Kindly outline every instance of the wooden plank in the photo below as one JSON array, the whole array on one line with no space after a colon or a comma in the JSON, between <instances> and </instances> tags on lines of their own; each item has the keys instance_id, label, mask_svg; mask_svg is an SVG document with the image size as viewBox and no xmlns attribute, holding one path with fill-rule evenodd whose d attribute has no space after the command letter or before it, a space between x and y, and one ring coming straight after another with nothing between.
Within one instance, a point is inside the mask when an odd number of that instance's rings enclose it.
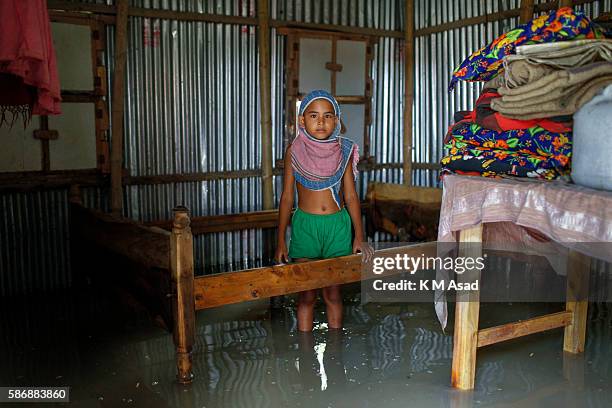
<instances>
[{"instance_id":1,"label":"wooden plank","mask_svg":"<svg viewBox=\"0 0 612 408\"><path fill-rule=\"evenodd\" d=\"M129 7L129 16L164 19L172 20L204 22L226 24L245 25L256 26L258 23L258 19L250 17L233 16L227 15L192 12L191 12L145 8Z\"/></svg>"},{"instance_id":2,"label":"wooden plank","mask_svg":"<svg viewBox=\"0 0 612 408\"><path fill-rule=\"evenodd\" d=\"M463 292L458 294L455 309L455 319L451 383L453 387L465 390L473 389L475 373L479 314L479 292ZM467 257L481 257L481 248L477 248L477 243L482 242L482 223L474 227L460 231L460 256ZM471 270L457 276L459 280L472 281L478 275L477 270Z\"/></svg>"},{"instance_id":3,"label":"wooden plank","mask_svg":"<svg viewBox=\"0 0 612 408\"><path fill-rule=\"evenodd\" d=\"M403 169L403 162L377 163L371 162L366 159L359 161L358 168L361 171L365 171L387 169ZM413 169L418 169L439 170L441 166L439 163L414 163L413 161L412 165ZM278 168L281 172L284 167L284 162L281 160L276 161L275 172Z\"/></svg>"},{"instance_id":4,"label":"wooden plank","mask_svg":"<svg viewBox=\"0 0 612 408\"><path fill-rule=\"evenodd\" d=\"M534 0L521 0L520 7L520 17L519 21L522 25L523 24L529 21L533 18L534 12Z\"/></svg>"},{"instance_id":5,"label":"wooden plank","mask_svg":"<svg viewBox=\"0 0 612 408\"><path fill-rule=\"evenodd\" d=\"M568 7L572 7L574 3L574 1L570 0L559 0L559 4L558 6L559 8Z\"/></svg>"},{"instance_id":6,"label":"wooden plank","mask_svg":"<svg viewBox=\"0 0 612 408\"><path fill-rule=\"evenodd\" d=\"M362 268L361 255L352 255L337 258L301 263L297 263L196 277L195 282L195 301L197 310L247 301L272 297L335 285L360 281L362 277ZM376 251L375 256L401 255L406 254L411 257L428 256L436 256L436 243L425 243L396 248L392 248Z\"/></svg>"},{"instance_id":7,"label":"wooden plank","mask_svg":"<svg viewBox=\"0 0 612 408\"><path fill-rule=\"evenodd\" d=\"M34 138L36 139L49 141L50 140L54 140L58 139L60 133L56 130L35 130L33 133Z\"/></svg>"},{"instance_id":8,"label":"wooden plank","mask_svg":"<svg viewBox=\"0 0 612 408\"><path fill-rule=\"evenodd\" d=\"M571 323L572 319L572 313L568 311L564 311L526 320L484 329L478 331L478 340L477 347L482 347L520 337L565 326Z\"/></svg>"},{"instance_id":9,"label":"wooden plank","mask_svg":"<svg viewBox=\"0 0 612 408\"><path fill-rule=\"evenodd\" d=\"M99 22L107 24L114 24L115 20L114 16L102 14L94 14L90 12L68 11L53 10L49 8L49 15L50 21L78 25L89 25L93 22ZM79 3L69 3L74 5Z\"/></svg>"},{"instance_id":10,"label":"wooden plank","mask_svg":"<svg viewBox=\"0 0 612 408\"><path fill-rule=\"evenodd\" d=\"M125 184L130 185L166 184L168 183L185 182L191 182L215 180L257 177L261 177L261 170L257 169L252 170L240 170L217 172L190 173L148 176L129 176L125 178Z\"/></svg>"},{"instance_id":11,"label":"wooden plank","mask_svg":"<svg viewBox=\"0 0 612 408\"><path fill-rule=\"evenodd\" d=\"M68 187L72 184L77 184L84 186L102 185L106 182L105 178L101 176L97 170L93 169L85 170L51 171L43 173L38 171L32 172L18 172L4 173L0 174L0 192L12 192L51 189L64 187Z\"/></svg>"},{"instance_id":12,"label":"wooden plank","mask_svg":"<svg viewBox=\"0 0 612 408\"><path fill-rule=\"evenodd\" d=\"M404 71L405 84L404 95L404 111L403 160L403 174L404 184L408 185L412 185L412 132L413 120L412 115L414 99L414 70L415 66L414 53L414 0L405 0L405 20L404 55L405 60Z\"/></svg>"},{"instance_id":13,"label":"wooden plank","mask_svg":"<svg viewBox=\"0 0 612 408\"><path fill-rule=\"evenodd\" d=\"M114 214L122 214L123 204L123 191L122 178L123 156L123 132L125 85L125 72L127 52L128 0L117 0L117 16L115 34L115 59L112 104L112 132L111 155L111 209Z\"/></svg>"},{"instance_id":14,"label":"wooden plank","mask_svg":"<svg viewBox=\"0 0 612 408\"><path fill-rule=\"evenodd\" d=\"M345 96L339 95L335 97L339 104L365 104L367 100L367 98L363 96ZM335 83L334 86L335 88Z\"/></svg>"},{"instance_id":15,"label":"wooden plank","mask_svg":"<svg viewBox=\"0 0 612 408\"><path fill-rule=\"evenodd\" d=\"M97 95L94 91L78 90L62 90L61 93L62 102L69 103L93 103L98 101L102 99L102 95Z\"/></svg>"},{"instance_id":16,"label":"wooden plank","mask_svg":"<svg viewBox=\"0 0 612 408\"><path fill-rule=\"evenodd\" d=\"M232 231L253 228L273 228L277 226L278 222L278 209L235 214L195 217L191 218L191 230L193 235L198 235L203 233ZM168 230L172 229L172 220L161 220L148 223L145 225L159 227Z\"/></svg>"},{"instance_id":17,"label":"wooden plank","mask_svg":"<svg viewBox=\"0 0 612 408\"><path fill-rule=\"evenodd\" d=\"M258 14L258 29L259 73L260 107L261 145L262 152L261 163L261 172L263 200L263 210L274 209L273 174L272 128L271 109L271 89L270 80L271 76L270 65L270 31L268 5L268 0L258 0L257 4Z\"/></svg>"},{"instance_id":18,"label":"wooden plank","mask_svg":"<svg viewBox=\"0 0 612 408\"><path fill-rule=\"evenodd\" d=\"M311 30L325 31L350 34L355 34L359 35L380 37L403 38L403 34L401 31L356 27L342 25L298 22L294 21L278 20L271 20L271 26L278 28L300 29ZM278 30L282 34L286 34L288 31Z\"/></svg>"},{"instance_id":19,"label":"wooden plank","mask_svg":"<svg viewBox=\"0 0 612 408\"><path fill-rule=\"evenodd\" d=\"M146 227L131 220L94 210L88 209L74 202L70 206L70 214L71 230L78 235L74 238L91 245L95 245L136 262L146 267L155 267L169 270L169 240L170 232L161 229Z\"/></svg>"},{"instance_id":20,"label":"wooden plank","mask_svg":"<svg viewBox=\"0 0 612 408\"><path fill-rule=\"evenodd\" d=\"M570 325L566 326L564 334L564 350L571 353L583 353L586 336L586 329L588 306L589 279L590 271L590 258L576 251L570 250L568 257L567 274L567 283L566 310L571 313L573 317Z\"/></svg>"},{"instance_id":21,"label":"wooden plank","mask_svg":"<svg viewBox=\"0 0 612 408\"><path fill-rule=\"evenodd\" d=\"M190 21L196 21L243 25L257 25L257 19L251 17L229 16L203 13L183 12L167 10L140 8L130 7L128 11L130 16ZM287 28L299 28L313 30L321 30L368 36L396 38L401 39L405 37L405 32L394 30L386 30L338 25L300 22L281 20L271 20L270 25L278 29ZM493 22L521 15L521 8L516 8L471 18L464 19L415 30L414 36L418 37L483 23ZM112 24L115 18L116 6L88 3L77 3L59 0L48 0L48 10L64 10L70 12L76 12L103 20L106 24ZM550 11L558 7L558 1L553 1L548 3L538 4L534 7L536 12ZM596 0L573 0L572 5L592 4ZM96 13L101 15L95 16L84 13ZM286 33L279 30L281 34Z\"/></svg>"},{"instance_id":22,"label":"wooden plank","mask_svg":"<svg viewBox=\"0 0 612 408\"><path fill-rule=\"evenodd\" d=\"M462 19L416 30L413 35L416 37L427 36L433 34L469 26L471 26L483 23L492 22L514 17L518 17L520 14L520 9L513 9L474 17Z\"/></svg>"},{"instance_id":23,"label":"wooden plank","mask_svg":"<svg viewBox=\"0 0 612 408\"><path fill-rule=\"evenodd\" d=\"M520 17L521 13L521 9L519 8L512 9L488 14L475 17L458 20L416 30L415 33L415 37L420 37L451 30L475 25L485 23L493 22L515 17ZM535 5L534 10L537 12L544 12L556 9L558 3L554 0L553 2L540 4ZM592 3L596 0L575 0L572 4L579 5Z\"/></svg>"},{"instance_id":24,"label":"wooden plank","mask_svg":"<svg viewBox=\"0 0 612 408\"><path fill-rule=\"evenodd\" d=\"M78 184L84 186L107 186L109 182L109 177L93 168L83 170L69 170L42 172L38 171L20 172L13 172L0 174L0 192L13 192L39 190L58 188L66 188L73 184ZM203 181L257 177L261 175L261 170L243 170L216 172L176 174L151 176L129 176L123 168L123 185L148 185ZM403 163L374 163L360 162L358 166L360 171L365 171L385 169L399 169L403 167ZM440 168L439 163L413 163L413 169L426 169L435 170ZM274 175L282 174L283 165L278 163L273 170Z\"/></svg>"},{"instance_id":25,"label":"wooden plank","mask_svg":"<svg viewBox=\"0 0 612 408\"><path fill-rule=\"evenodd\" d=\"M91 3L82 3L70 1L62 0L47 0L47 8L50 10L61 10L75 12L93 13L106 14L116 14L117 11L115 6L111 6L107 5Z\"/></svg>"},{"instance_id":26,"label":"wooden plank","mask_svg":"<svg viewBox=\"0 0 612 408\"><path fill-rule=\"evenodd\" d=\"M429 203L441 203L442 197L442 188L407 186L393 183L371 182L368 185L368 191L375 195L376 200L404 200L413 197L418 197L418 202Z\"/></svg>"},{"instance_id":27,"label":"wooden plank","mask_svg":"<svg viewBox=\"0 0 612 408\"><path fill-rule=\"evenodd\" d=\"M174 322L173 339L175 344L177 359L177 381L182 384L188 384L192 382L194 377L192 371L192 352L195 341L195 323L194 284L194 272L193 239L191 232L188 211L185 207L178 207L173 210L174 216L172 232L170 239L170 264L172 281L176 291L176 300L173 304L173 312Z\"/></svg>"}]
</instances>

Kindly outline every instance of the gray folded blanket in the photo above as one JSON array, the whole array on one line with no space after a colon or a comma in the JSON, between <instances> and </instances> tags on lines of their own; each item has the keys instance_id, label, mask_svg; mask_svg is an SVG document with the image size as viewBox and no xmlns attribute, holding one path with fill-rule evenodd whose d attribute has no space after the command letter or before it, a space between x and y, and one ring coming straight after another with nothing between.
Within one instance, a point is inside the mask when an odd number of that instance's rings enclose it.
<instances>
[{"instance_id":1,"label":"gray folded blanket","mask_svg":"<svg viewBox=\"0 0 612 408\"><path fill-rule=\"evenodd\" d=\"M572 115L602 89L612 83L612 62L598 62L584 66L565 70L543 69L537 71L537 75L529 77L542 76L519 87L512 88L507 85L500 87L498 91L502 97L492 100L491 108L510 118L523 119L523 120L565 115Z\"/></svg>"},{"instance_id":2,"label":"gray folded blanket","mask_svg":"<svg viewBox=\"0 0 612 408\"><path fill-rule=\"evenodd\" d=\"M596 40L580 40L520 46L516 49L517 54L504 57L504 81L506 86L513 88L521 86L537 80L542 77L557 69L569 69L587 65L600 61L612 62L612 39L600 39Z\"/></svg>"}]
</instances>

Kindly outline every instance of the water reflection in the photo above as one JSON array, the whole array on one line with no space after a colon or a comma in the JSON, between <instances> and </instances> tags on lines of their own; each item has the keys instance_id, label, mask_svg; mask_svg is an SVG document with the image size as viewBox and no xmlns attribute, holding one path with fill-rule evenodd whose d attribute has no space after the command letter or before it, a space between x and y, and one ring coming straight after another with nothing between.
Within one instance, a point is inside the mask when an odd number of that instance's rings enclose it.
<instances>
[{"instance_id":1,"label":"water reflection","mask_svg":"<svg viewBox=\"0 0 612 408\"><path fill-rule=\"evenodd\" d=\"M608 303L590 305L586 350L583 356L567 356L562 351L563 332L559 330L484 348L478 354L476 388L473 392L459 392L449 387L453 335L441 333L430 304L361 305L354 297L346 300L344 330L331 330L326 327L323 306L315 311L315 330L311 333L297 332L293 303L271 312L264 302L198 312L197 336L194 357L195 382L188 388L175 383L174 350L170 334L146 325L120 324L116 317L109 316L106 308L83 303L83 299L62 297L49 300L4 301L0 318L0 385L70 385L73 390L73 401L88 406L202 407L351 406L470 406L480 404L502 406L567 405L612 406L612 309ZM487 305L482 308L483 323L488 326L553 311L562 305Z\"/></svg>"}]
</instances>

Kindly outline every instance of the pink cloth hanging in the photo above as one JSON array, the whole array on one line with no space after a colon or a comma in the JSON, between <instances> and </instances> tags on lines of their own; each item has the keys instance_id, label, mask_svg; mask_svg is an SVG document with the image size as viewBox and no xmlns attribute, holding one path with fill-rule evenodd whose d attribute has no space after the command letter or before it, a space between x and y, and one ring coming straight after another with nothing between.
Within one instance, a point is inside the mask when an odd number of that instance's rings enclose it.
<instances>
[{"instance_id":1,"label":"pink cloth hanging","mask_svg":"<svg viewBox=\"0 0 612 408\"><path fill-rule=\"evenodd\" d=\"M56 59L51 34L46 0L0 0L0 88L0 110L3 114L8 110L15 114L19 107L29 106L29 114L48 115L61 114L60 106L61 102L59 78L57 72ZM24 98L28 102L24 105Z\"/></svg>"}]
</instances>

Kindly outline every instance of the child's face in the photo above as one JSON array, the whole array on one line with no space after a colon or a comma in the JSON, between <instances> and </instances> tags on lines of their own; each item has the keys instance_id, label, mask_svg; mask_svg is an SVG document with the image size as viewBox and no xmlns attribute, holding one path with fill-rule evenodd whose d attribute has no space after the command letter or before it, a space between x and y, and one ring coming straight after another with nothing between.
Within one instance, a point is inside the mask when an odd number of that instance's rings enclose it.
<instances>
[{"instance_id":1,"label":"child's face","mask_svg":"<svg viewBox=\"0 0 612 408\"><path fill-rule=\"evenodd\" d=\"M327 139L333 132L336 126L338 119L335 114L332 104L327 99L317 99L309 104L303 115L299 117L300 126L304 127L309 134L317 139L322 140Z\"/></svg>"}]
</instances>

